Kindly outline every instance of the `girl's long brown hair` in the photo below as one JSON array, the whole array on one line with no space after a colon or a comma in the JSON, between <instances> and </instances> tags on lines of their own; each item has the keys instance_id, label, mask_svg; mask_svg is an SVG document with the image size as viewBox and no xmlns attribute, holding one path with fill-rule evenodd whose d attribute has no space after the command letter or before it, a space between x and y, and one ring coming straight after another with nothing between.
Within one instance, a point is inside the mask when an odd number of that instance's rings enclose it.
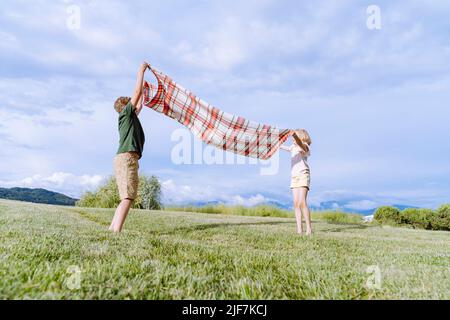
<instances>
[{"instance_id":1,"label":"girl's long brown hair","mask_svg":"<svg viewBox=\"0 0 450 320\"><path fill-rule=\"evenodd\" d=\"M312 143L311 137L310 136L308 132L304 129L298 129L294 131L298 136L304 145L306 145L307 149L306 152L309 152L309 148Z\"/></svg>"}]
</instances>

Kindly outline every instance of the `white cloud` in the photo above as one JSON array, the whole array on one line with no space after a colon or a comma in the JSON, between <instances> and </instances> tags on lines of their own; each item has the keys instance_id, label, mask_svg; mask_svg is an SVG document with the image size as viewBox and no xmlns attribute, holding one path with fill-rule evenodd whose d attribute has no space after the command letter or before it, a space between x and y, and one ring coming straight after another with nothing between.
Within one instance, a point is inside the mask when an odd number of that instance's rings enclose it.
<instances>
[{"instance_id":1,"label":"white cloud","mask_svg":"<svg viewBox=\"0 0 450 320\"><path fill-rule=\"evenodd\" d=\"M177 184L171 179L162 181L163 201L168 204L178 204L201 203L212 202L216 201L227 204L232 205L253 206L265 203L271 199L268 198L260 194L251 195L246 197L241 195L232 193L230 190L221 190L221 188L215 185L216 186L195 185Z\"/></svg>"},{"instance_id":2,"label":"white cloud","mask_svg":"<svg viewBox=\"0 0 450 320\"><path fill-rule=\"evenodd\" d=\"M271 200L267 198L260 194L256 194L247 198L244 197L239 195L232 196L230 200L229 199L229 203L233 205L252 206L263 204Z\"/></svg>"},{"instance_id":3,"label":"white cloud","mask_svg":"<svg viewBox=\"0 0 450 320\"><path fill-rule=\"evenodd\" d=\"M227 70L248 62L253 59L257 61L265 58L269 60L272 55L289 54L303 54L319 43L326 34L326 30L317 23L305 25L300 27L295 25L292 21L270 23L255 17L248 19L240 19L233 17L226 17L218 22L201 36L191 41L184 39L173 48L173 53L180 56L185 62L194 66L217 71ZM270 61L266 61L266 65L272 64Z\"/></svg>"},{"instance_id":4,"label":"white cloud","mask_svg":"<svg viewBox=\"0 0 450 320\"><path fill-rule=\"evenodd\" d=\"M202 186L178 185L171 179L161 182L164 202L171 203L201 202L205 202L217 199L218 195L214 193L210 187L206 186L200 187Z\"/></svg>"},{"instance_id":5,"label":"white cloud","mask_svg":"<svg viewBox=\"0 0 450 320\"><path fill-rule=\"evenodd\" d=\"M237 22L228 20L216 30L207 32L204 40L199 43L191 43L185 40L183 40L177 45L173 51L175 55L180 55L183 60L187 63L209 69L220 69L218 70L228 69L244 61L247 54L240 38L241 36L239 27Z\"/></svg>"},{"instance_id":6,"label":"white cloud","mask_svg":"<svg viewBox=\"0 0 450 320\"><path fill-rule=\"evenodd\" d=\"M90 47L95 47L101 49L109 49L120 48L124 43L124 39L122 34L109 30L97 28L91 28L83 27L83 29L77 30L74 31L75 36Z\"/></svg>"}]
</instances>

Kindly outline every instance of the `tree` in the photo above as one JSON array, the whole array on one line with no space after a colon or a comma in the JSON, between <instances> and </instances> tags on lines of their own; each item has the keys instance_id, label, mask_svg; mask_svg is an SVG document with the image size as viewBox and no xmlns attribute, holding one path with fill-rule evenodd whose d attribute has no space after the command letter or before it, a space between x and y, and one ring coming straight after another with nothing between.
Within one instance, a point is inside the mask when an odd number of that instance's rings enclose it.
<instances>
[{"instance_id":1,"label":"tree","mask_svg":"<svg viewBox=\"0 0 450 320\"><path fill-rule=\"evenodd\" d=\"M145 176L141 176L140 180L139 191L138 191L140 199L140 206L142 209L153 210L161 210L161 185L157 177L153 175L149 178Z\"/></svg>"}]
</instances>

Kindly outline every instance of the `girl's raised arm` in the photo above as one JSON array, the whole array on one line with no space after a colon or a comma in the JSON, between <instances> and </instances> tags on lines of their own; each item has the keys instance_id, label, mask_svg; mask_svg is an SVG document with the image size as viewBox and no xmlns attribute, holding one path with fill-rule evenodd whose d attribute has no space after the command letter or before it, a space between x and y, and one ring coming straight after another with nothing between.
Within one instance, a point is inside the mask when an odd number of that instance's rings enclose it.
<instances>
[{"instance_id":1,"label":"girl's raised arm","mask_svg":"<svg viewBox=\"0 0 450 320\"><path fill-rule=\"evenodd\" d=\"M281 145L280 148L282 150L289 151L290 153L292 146L289 146Z\"/></svg>"}]
</instances>

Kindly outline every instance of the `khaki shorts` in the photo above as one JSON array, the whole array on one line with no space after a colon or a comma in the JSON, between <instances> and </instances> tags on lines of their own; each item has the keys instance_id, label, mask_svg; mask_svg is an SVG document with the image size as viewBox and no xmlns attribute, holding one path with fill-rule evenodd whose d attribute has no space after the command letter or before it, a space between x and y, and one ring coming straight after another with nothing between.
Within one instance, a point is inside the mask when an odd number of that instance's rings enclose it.
<instances>
[{"instance_id":1,"label":"khaki shorts","mask_svg":"<svg viewBox=\"0 0 450 320\"><path fill-rule=\"evenodd\" d=\"M128 152L122 153L116 155L114 159L114 168L116 180L118 186L120 198L121 200L126 199L136 199L137 195L139 181L138 176L139 162L138 164L139 154L132 152Z\"/></svg>"},{"instance_id":2,"label":"khaki shorts","mask_svg":"<svg viewBox=\"0 0 450 320\"><path fill-rule=\"evenodd\" d=\"M292 176L291 179L291 183L290 188L297 188L306 187L309 191L310 185L310 174L309 170L305 170L297 174Z\"/></svg>"}]
</instances>

